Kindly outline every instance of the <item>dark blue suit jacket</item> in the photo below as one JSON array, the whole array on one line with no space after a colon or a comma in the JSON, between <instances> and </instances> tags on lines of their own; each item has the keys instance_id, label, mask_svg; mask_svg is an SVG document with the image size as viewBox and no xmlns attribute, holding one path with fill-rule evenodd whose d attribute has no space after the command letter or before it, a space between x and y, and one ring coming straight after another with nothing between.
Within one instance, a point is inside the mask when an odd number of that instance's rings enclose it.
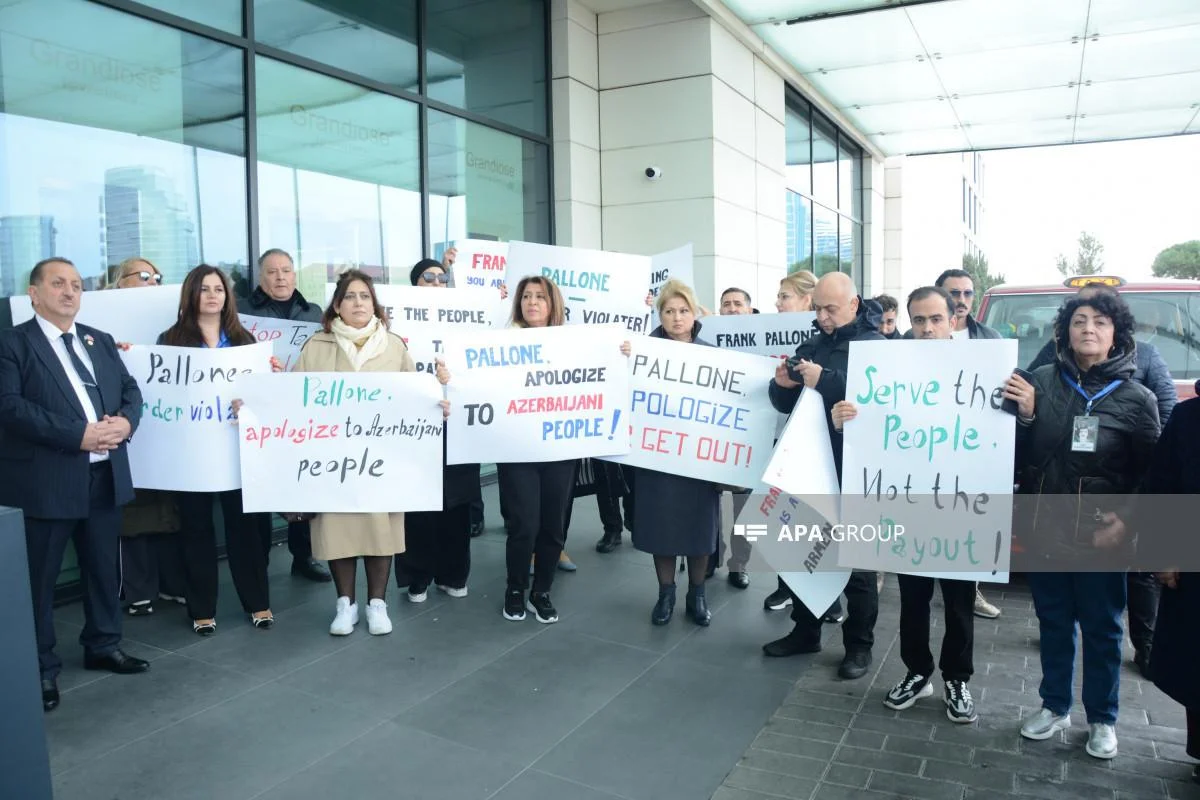
<instances>
[{"instance_id":1,"label":"dark blue suit jacket","mask_svg":"<svg viewBox=\"0 0 1200 800\"><path fill-rule=\"evenodd\" d=\"M89 454L80 448L88 420L60 360L35 319L0 332L0 504L22 509L27 517L46 519L83 519L89 517ZM90 356L106 414L124 416L136 431L142 412L142 395L134 378L127 372L111 335L77 323L78 336ZM114 479L116 505L124 505L134 497L126 443L109 452Z\"/></svg>"}]
</instances>

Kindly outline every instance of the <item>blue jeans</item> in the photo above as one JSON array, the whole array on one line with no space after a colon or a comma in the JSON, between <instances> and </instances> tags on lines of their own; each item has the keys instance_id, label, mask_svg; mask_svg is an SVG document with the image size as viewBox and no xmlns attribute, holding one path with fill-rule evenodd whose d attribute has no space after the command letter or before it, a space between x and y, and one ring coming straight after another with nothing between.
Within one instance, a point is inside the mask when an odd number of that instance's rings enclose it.
<instances>
[{"instance_id":1,"label":"blue jeans","mask_svg":"<svg viewBox=\"0 0 1200 800\"><path fill-rule=\"evenodd\" d=\"M1076 647L1076 623L1083 634L1083 678L1082 695L1088 723L1116 724L1118 710L1118 694L1123 638L1122 616L1126 601L1126 577L1124 573L1104 573L1029 573L1028 578L1040 627L1040 657L1043 676L1039 692L1045 708L1058 715L1068 714L1072 703L1072 686Z\"/></svg>"}]
</instances>

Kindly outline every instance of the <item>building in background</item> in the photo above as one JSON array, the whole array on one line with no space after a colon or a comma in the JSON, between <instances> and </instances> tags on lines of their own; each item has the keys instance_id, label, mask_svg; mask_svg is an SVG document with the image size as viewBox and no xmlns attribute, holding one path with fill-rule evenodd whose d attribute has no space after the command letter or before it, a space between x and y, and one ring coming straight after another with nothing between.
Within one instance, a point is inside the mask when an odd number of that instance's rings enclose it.
<instances>
[{"instance_id":1,"label":"building in background","mask_svg":"<svg viewBox=\"0 0 1200 800\"><path fill-rule=\"evenodd\" d=\"M162 172L141 167L119 167L106 170L104 188L104 228L107 247L107 266L111 267L129 258L140 257L148 259L158 267L167 283L181 282L191 268L201 262L195 218L184 199L176 190L169 176Z\"/></svg>"},{"instance_id":2,"label":"building in background","mask_svg":"<svg viewBox=\"0 0 1200 800\"><path fill-rule=\"evenodd\" d=\"M25 292L28 282L28 274L34 264L55 254L56 234L53 217L46 215L0 216L0 298Z\"/></svg>"}]
</instances>

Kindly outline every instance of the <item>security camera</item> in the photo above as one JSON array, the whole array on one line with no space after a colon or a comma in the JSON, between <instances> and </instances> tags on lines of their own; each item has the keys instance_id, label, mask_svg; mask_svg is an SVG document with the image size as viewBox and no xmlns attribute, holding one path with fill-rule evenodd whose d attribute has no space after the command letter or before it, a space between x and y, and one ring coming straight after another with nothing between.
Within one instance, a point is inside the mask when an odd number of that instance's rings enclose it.
<instances>
[{"instance_id":1,"label":"security camera","mask_svg":"<svg viewBox=\"0 0 1200 800\"><path fill-rule=\"evenodd\" d=\"M645 176L651 180L657 180L661 178L663 174L663 170L659 167L653 166L645 168Z\"/></svg>"}]
</instances>

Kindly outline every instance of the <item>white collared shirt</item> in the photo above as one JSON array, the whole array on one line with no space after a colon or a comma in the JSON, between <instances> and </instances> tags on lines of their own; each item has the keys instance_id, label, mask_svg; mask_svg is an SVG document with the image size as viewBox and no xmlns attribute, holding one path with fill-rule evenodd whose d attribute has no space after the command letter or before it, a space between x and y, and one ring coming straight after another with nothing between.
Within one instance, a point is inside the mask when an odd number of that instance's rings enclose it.
<instances>
[{"instance_id":1,"label":"white collared shirt","mask_svg":"<svg viewBox=\"0 0 1200 800\"><path fill-rule=\"evenodd\" d=\"M56 326L36 313L35 318L48 340L55 354L58 358L75 393L78 398L88 422L95 423L99 421L88 393L71 359L62 336L64 332ZM72 334L74 351L95 377L95 368L84 342L80 338L74 322L68 332ZM90 464L110 459L108 454L89 453Z\"/></svg>"}]
</instances>

